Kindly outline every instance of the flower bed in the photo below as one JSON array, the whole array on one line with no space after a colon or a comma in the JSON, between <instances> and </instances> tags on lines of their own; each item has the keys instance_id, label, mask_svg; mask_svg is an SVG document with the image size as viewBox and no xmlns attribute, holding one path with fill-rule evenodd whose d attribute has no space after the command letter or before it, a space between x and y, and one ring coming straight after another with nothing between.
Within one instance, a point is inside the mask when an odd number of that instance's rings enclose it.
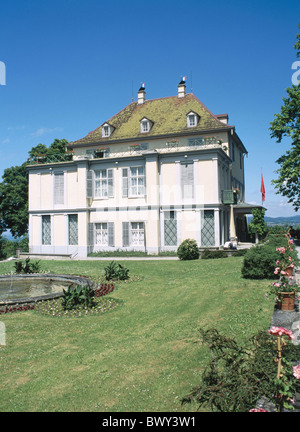
<instances>
[{"instance_id":1,"label":"flower bed","mask_svg":"<svg viewBox=\"0 0 300 432\"><path fill-rule=\"evenodd\" d=\"M62 298L41 302L36 305L35 311L44 315L54 316L59 317L79 317L83 316L99 314L112 310L120 304L117 300L109 298L105 298L101 297L95 297L95 304L92 308L84 307L77 307L71 310L64 310L62 303Z\"/></svg>"}]
</instances>

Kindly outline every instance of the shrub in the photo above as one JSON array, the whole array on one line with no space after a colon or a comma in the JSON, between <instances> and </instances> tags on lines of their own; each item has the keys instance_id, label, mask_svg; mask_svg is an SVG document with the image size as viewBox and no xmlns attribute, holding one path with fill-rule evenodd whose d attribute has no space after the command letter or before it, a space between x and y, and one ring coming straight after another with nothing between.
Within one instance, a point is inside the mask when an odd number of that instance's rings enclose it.
<instances>
[{"instance_id":1,"label":"shrub","mask_svg":"<svg viewBox=\"0 0 300 432\"><path fill-rule=\"evenodd\" d=\"M234 257L244 256L247 253L248 249L238 249L240 250L236 250L232 255Z\"/></svg>"},{"instance_id":2,"label":"shrub","mask_svg":"<svg viewBox=\"0 0 300 432\"><path fill-rule=\"evenodd\" d=\"M243 267L242 268L242 275L244 278L255 279L265 279L263 278L271 279L275 278L274 272L274 268L276 260L278 256L276 249L267 245L261 246L255 246L248 250L244 257Z\"/></svg>"},{"instance_id":3,"label":"shrub","mask_svg":"<svg viewBox=\"0 0 300 432\"><path fill-rule=\"evenodd\" d=\"M180 260L191 260L198 259L200 254L198 246L195 240L193 239L185 239L180 245L177 250L177 254Z\"/></svg>"},{"instance_id":4,"label":"shrub","mask_svg":"<svg viewBox=\"0 0 300 432\"><path fill-rule=\"evenodd\" d=\"M201 259L214 259L223 258L227 258L228 255L224 251L220 250L212 250L214 251L208 250L204 250L201 254Z\"/></svg>"},{"instance_id":5,"label":"shrub","mask_svg":"<svg viewBox=\"0 0 300 432\"><path fill-rule=\"evenodd\" d=\"M244 257L244 261L242 269L242 275L244 278L255 279L273 279L277 277L274 273L274 268L277 260L280 259L280 252L276 251L276 248L285 246L287 241L286 236L282 235L269 235L267 242L262 245L258 245L253 247L248 250ZM293 262L298 263L297 253L294 249L291 253L291 257L293 258Z\"/></svg>"},{"instance_id":6,"label":"shrub","mask_svg":"<svg viewBox=\"0 0 300 432\"><path fill-rule=\"evenodd\" d=\"M220 334L216 329L200 330L201 341L209 347L212 358L204 371L200 385L192 389L191 393L184 397L180 402L189 403L196 400L200 407L207 406L213 411L217 410L223 412L246 412L251 410L256 404L260 398L264 397L273 402L281 410L283 405L289 409L293 408L290 402L284 403L286 399L292 398L294 394L300 390L300 380L293 376L292 362L299 357L299 347L284 341L284 349L276 353L277 341L269 330L268 333L260 331L252 337L245 346L240 346L236 340ZM278 360L281 355L284 366L280 371L280 379L275 379L278 372ZM271 329L286 330L281 328L274 327Z\"/></svg>"},{"instance_id":7,"label":"shrub","mask_svg":"<svg viewBox=\"0 0 300 432\"><path fill-rule=\"evenodd\" d=\"M63 290L62 305L64 310L71 310L81 306L88 308L94 307L95 300L94 298L95 294L93 290L88 286L77 285L74 287L70 286L67 290Z\"/></svg>"},{"instance_id":8,"label":"shrub","mask_svg":"<svg viewBox=\"0 0 300 432\"><path fill-rule=\"evenodd\" d=\"M26 262L20 261L16 261L15 264L15 270L17 274L23 273L27 274L38 273L40 272L40 265L39 261L35 262L30 262L30 258L28 258L24 261Z\"/></svg>"},{"instance_id":9,"label":"shrub","mask_svg":"<svg viewBox=\"0 0 300 432\"><path fill-rule=\"evenodd\" d=\"M107 281L112 280L127 280L129 277L129 269L128 269L123 266L112 261L104 270L105 270L105 277Z\"/></svg>"}]
</instances>

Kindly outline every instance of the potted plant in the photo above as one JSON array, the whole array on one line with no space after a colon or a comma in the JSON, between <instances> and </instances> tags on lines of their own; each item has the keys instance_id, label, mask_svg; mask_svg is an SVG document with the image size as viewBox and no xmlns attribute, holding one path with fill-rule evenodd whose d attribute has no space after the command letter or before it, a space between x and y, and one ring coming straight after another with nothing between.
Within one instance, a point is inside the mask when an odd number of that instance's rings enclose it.
<instances>
[{"instance_id":1,"label":"potted plant","mask_svg":"<svg viewBox=\"0 0 300 432\"><path fill-rule=\"evenodd\" d=\"M294 310L296 294L298 292L299 288L298 284L294 282L293 271L295 265L291 253L293 250L292 246L293 242L286 235L286 245L276 248L276 251L279 252L279 258L276 262L276 267L274 271L274 274L279 276L279 280L273 282L272 286L268 294L274 294L277 302L277 307L283 310Z\"/></svg>"},{"instance_id":2,"label":"potted plant","mask_svg":"<svg viewBox=\"0 0 300 432\"><path fill-rule=\"evenodd\" d=\"M276 302L277 308L282 310L289 311L294 310L295 306L296 293L298 290L298 285L292 280L294 276L281 275L279 280L273 283L269 293L275 295Z\"/></svg>"}]
</instances>

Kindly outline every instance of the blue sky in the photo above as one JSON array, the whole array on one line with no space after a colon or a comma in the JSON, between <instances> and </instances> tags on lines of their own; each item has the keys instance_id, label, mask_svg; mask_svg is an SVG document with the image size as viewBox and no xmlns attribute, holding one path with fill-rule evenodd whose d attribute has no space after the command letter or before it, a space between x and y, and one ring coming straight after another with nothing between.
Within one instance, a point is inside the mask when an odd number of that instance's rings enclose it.
<instances>
[{"instance_id":1,"label":"blue sky","mask_svg":"<svg viewBox=\"0 0 300 432\"><path fill-rule=\"evenodd\" d=\"M270 138L269 125L280 109L286 88L291 86L292 64L297 60L294 48L300 20L300 2L292 0L213 1L192 0L188 2L163 0L150 2L84 0L6 0L2 0L0 16L0 60L6 64L6 85L0 85L0 177L8 166L19 165L27 159L29 150L40 143L50 145L56 137L71 141L81 138L131 102L132 93L135 101L140 83L145 82L147 99L176 95L178 83L182 75L187 75L187 92L191 90L214 114L229 113L229 124L234 124L249 153L245 160L246 172L246 201L261 204L260 183L262 169L266 190L267 216L293 216L295 212L282 196L276 195L270 180L276 178L276 159L288 149L289 142L279 144Z\"/></svg>"}]
</instances>

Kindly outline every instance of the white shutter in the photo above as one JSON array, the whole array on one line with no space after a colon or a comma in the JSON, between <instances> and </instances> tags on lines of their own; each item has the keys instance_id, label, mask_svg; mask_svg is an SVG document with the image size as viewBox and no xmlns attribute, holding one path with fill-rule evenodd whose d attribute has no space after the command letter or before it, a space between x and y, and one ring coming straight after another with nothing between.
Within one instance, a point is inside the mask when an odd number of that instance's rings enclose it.
<instances>
[{"instance_id":1,"label":"white shutter","mask_svg":"<svg viewBox=\"0 0 300 432\"><path fill-rule=\"evenodd\" d=\"M193 198L194 192L194 167L193 163L186 163L181 165L181 175L182 193L182 197L185 199L189 199Z\"/></svg>"},{"instance_id":2,"label":"white shutter","mask_svg":"<svg viewBox=\"0 0 300 432\"><path fill-rule=\"evenodd\" d=\"M92 223L88 223L88 250L89 252L93 252L94 240L94 224Z\"/></svg>"},{"instance_id":3,"label":"white shutter","mask_svg":"<svg viewBox=\"0 0 300 432\"><path fill-rule=\"evenodd\" d=\"M122 223L123 239L123 247L128 247L130 245L129 240L129 222L124 222Z\"/></svg>"},{"instance_id":4,"label":"white shutter","mask_svg":"<svg viewBox=\"0 0 300 432\"><path fill-rule=\"evenodd\" d=\"M54 176L54 204L64 204L64 173L55 173Z\"/></svg>"},{"instance_id":5,"label":"white shutter","mask_svg":"<svg viewBox=\"0 0 300 432\"><path fill-rule=\"evenodd\" d=\"M109 222L108 225L108 246L114 247L114 224L113 222Z\"/></svg>"},{"instance_id":6,"label":"white shutter","mask_svg":"<svg viewBox=\"0 0 300 432\"><path fill-rule=\"evenodd\" d=\"M123 168L122 171L122 196L124 197L128 197L128 168Z\"/></svg>"},{"instance_id":7,"label":"white shutter","mask_svg":"<svg viewBox=\"0 0 300 432\"><path fill-rule=\"evenodd\" d=\"M89 170L87 170L86 175L86 190L87 198L93 198L93 171Z\"/></svg>"},{"instance_id":8,"label":"white shutter","mask_svg":"<svg viewBox=\"0 0 300 432\"><path fill-rule=\"evenodd\" d=\"M108 197L112 197L114 196L114 192L113 177L113 171L112 169L108 169L107 172L108 189Z\"/></svg>"}]
</instances>

